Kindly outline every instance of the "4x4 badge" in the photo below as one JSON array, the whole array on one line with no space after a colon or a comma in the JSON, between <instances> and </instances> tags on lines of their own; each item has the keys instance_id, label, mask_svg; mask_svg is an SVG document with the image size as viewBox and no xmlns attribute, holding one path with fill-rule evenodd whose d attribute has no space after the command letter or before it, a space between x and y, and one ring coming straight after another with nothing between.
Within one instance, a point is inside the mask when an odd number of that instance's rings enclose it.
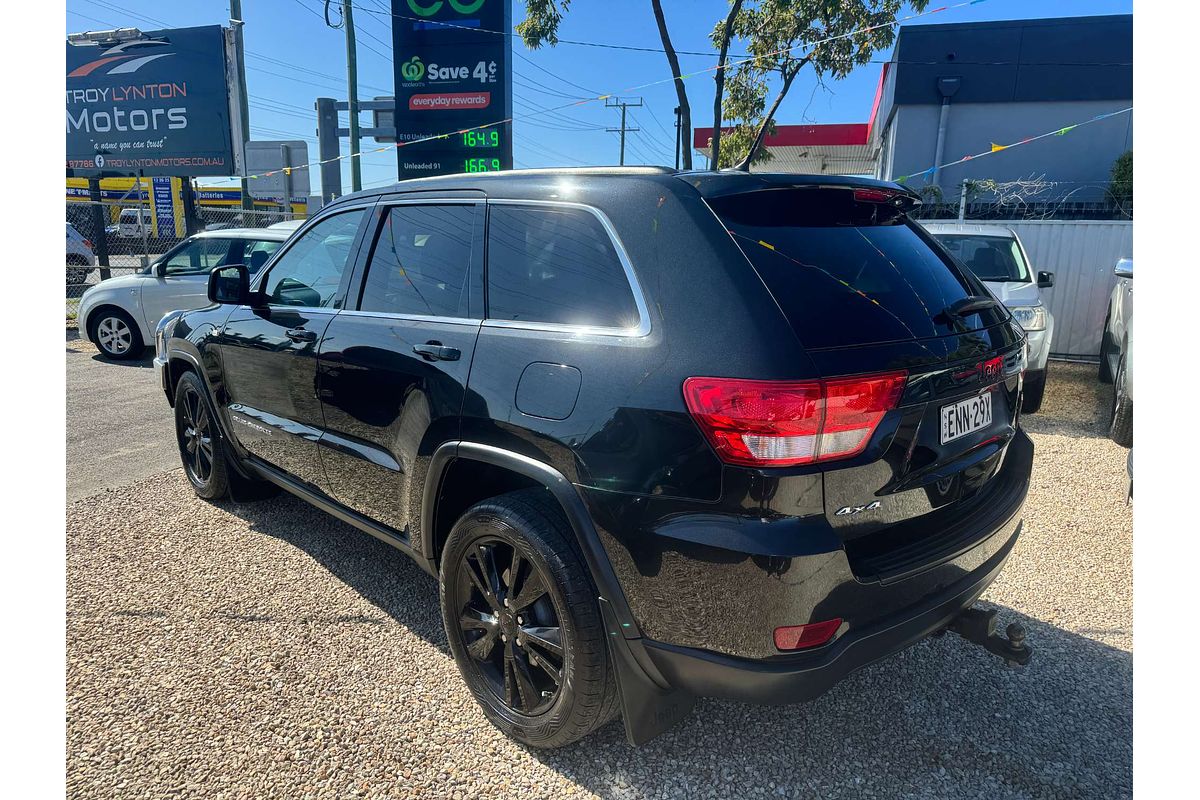
<instances>
[{"instance_id":1,"label":"4x4 badge","mask_svg":"<svg viewBox=\"0 0 1200 800\"><path fill-rule=\"evenodd\" d=\"M856 506L848 506L838 509L835 513L836 516L854 515L866 511L875 510L881 507L881 501L874 501L866 505Z\"/></svg>"}]
</instances>

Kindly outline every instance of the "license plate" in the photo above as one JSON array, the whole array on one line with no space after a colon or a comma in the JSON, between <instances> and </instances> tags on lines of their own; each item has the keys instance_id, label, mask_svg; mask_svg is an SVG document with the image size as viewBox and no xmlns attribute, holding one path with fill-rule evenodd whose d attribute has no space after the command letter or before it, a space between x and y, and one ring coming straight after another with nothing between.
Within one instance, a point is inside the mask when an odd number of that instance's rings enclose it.
<instances>
[{"instance_id":1,"label":"license plate","mask_svg":"<svg viewBox=\"0 0 1200 800\"><path fill-rule=\"evenodd\" d=\"M979 395L944 406L940 410L941 417L940 432L940 442L944 444L990 425L992 421L992 392L988 391Z\"/></svg>"}]
</instances>

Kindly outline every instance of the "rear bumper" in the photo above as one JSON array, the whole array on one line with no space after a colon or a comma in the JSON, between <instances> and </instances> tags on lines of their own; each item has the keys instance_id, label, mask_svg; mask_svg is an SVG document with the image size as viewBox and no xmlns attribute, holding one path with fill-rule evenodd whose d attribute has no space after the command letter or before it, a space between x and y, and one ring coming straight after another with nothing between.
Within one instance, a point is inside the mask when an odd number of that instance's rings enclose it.
<instances>
[{"instance_id":1,"label":"rear bumper","mask_svg":"<svg viewBox=\"0 0 1200 800\"><path fill-rule=\"evenodd\" d=\"M806 653L766 659L746 659L646 640L644 644L649 657L671 687L696 695L718 697L753 703L780 704L808 701L818 696L853 671L895 653L944 628L964 609L970 606L999 574L1020 533L1018 524L1003 545L980 566L940 592L907 609L869 624L860 630L851 630L830 644Z\"/></svg>"}]
</instances>

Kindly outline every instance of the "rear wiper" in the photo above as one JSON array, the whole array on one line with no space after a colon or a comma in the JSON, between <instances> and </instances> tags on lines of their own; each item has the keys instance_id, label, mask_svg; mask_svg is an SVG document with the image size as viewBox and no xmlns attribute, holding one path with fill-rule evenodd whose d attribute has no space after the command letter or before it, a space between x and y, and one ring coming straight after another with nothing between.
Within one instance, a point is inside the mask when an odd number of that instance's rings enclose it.
<instances>
[{"instance_id":1,"label":"rear wiper","mask_svg":"<svg viewBox=\"0 0 1200 800\"><path fill-rule=\"evenodd\" d=\"M942 314L950 318L960 319L987 309L999 307L999 303L992 297L975 295L962 298L944 309Z\"/></svg>"}]
</instances>

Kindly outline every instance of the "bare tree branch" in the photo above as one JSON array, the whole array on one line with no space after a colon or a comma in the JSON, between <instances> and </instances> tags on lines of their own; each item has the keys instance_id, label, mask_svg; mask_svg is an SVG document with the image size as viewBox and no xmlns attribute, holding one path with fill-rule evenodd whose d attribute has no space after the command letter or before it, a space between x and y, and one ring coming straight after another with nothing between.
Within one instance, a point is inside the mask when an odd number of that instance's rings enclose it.
<instances>
[{"instance_id":1,"label":"bare tree branch","mask_svg":"<svg viewBox=\"0 0 1200 800\"><path fill-rule=\"evenodd\" d=\"M680 109L680 135L682 139L682 167L688 170L692 169L691 113L677 54L671 42L660 0L651 0L654 13L664 49L673 77Z\"/></svg>"},{"instance_id":2,"label":"bare tree branch","mask_svg":"<svg viewBox=\"0 0 1200 800\"><path fill-rule=\"evenodd\" d=\"M784 76L783 84L759 126L758 130L746 156L736 165L735 169L748 172L756 152L761 146L764 138L782 101L790 89L795 78L801 70L810 60L811 56L807 56L798 61Z\"/></svg>"}]
</instances>

